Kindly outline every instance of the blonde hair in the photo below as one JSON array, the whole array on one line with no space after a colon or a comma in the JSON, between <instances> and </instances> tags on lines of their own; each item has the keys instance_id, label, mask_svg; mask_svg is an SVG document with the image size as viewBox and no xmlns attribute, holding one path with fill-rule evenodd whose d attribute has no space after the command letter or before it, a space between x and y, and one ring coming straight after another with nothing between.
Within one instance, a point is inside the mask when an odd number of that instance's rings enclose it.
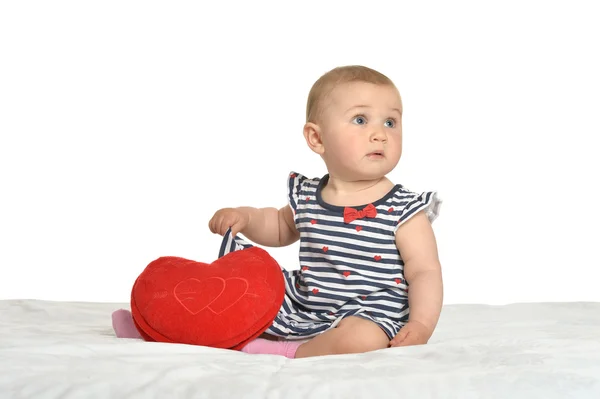
<instances>
[{"instance_id":1,"label":"blonde hair","mask_svg":"<svg viewBox=\"0 0 600 399\"><path fill-rule=\"evenodd\" d=\"M361 65L348 65L334 68L320 77L313 85L308 96L306 112L306 122L311 122L315 123L322 114L324 101L334 88L342 84L356 82L362 82L396 87L390 78L375 70Z\"/></svg>"}]
</instances>

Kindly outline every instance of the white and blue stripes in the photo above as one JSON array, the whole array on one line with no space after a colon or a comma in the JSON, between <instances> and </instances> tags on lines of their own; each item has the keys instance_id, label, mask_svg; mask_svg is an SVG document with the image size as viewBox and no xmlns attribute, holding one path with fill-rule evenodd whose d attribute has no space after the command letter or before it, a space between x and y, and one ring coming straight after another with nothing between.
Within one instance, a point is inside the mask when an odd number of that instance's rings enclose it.
<instances>
[{"instance_id":1,"label":"white and blue stripes","mask_svg":"<svg viewBox=\"0 0 600 399\"><path fill-rule=\"evenodd\" d=\"M299 270L289 271L283 268L286 284L286 296L278 315L267 332L288 339L312 337L336 326L342 318L353 315L367 318L380 326L391 339L407 321L409 313L407 287L403 273L403 262L395 243L395 232L400 225L421 210L425 211L431 222L437 217L441 203L435 192L413 193L398 184L382 198L372 204L377 210L376 216L359 218L348 223L344 222L344 207L335 206L324 202L320 194L329 177L309 179L299 173L290 173L288 180L288 201L293 211L296 227L300 233ZM253 246L239 237L232 238L229 233L224 238L219 255ZM360 211L368 204L355 208Z\"/></svg>"}]
</instances>

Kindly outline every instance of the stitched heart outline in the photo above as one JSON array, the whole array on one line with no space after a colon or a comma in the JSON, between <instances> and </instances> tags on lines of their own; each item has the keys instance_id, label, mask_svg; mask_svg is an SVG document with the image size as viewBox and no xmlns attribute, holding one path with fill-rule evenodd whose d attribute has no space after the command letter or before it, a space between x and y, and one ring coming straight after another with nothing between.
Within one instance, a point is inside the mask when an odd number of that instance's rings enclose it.
<instances>
[{"instance_id":1,"label":"stitched heart outline","mask_svg":"<svg viewBox=\"0 0 600 399\"><path fill-rule=\"evenodd\" d=\"M235 277L225 279L215 276L202 280L195 278L189 278L181 281L174 287L173 294L175 298L190 314L195 315L206 309L218 315L236 304L248 291L248 283L246 279Z\"/></svg>"}]
</instances>

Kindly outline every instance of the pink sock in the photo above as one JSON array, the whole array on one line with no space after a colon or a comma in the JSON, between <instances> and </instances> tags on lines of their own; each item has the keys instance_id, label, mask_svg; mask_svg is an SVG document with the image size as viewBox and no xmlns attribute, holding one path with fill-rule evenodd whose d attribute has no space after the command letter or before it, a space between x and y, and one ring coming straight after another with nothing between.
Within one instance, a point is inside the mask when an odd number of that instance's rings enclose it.
<instances>
[{"instance_id":1,"label":"pink sock","mask_svg":"<svg viewBox=\"0 0 600 399\"><path fill-rule=\"evenodd\" d=\"M142 338L135 326L133 320L131 312L124 309L120 309L112 313L112 323L115 333L118 338L135 338L140 339Z\"/></svg>"},{"instance_id":2,"label":"pink sock","mask_svg":"<svg viewBox=\"0 0 600 399\"><path fill-rule=\"evenodd\" d=\"M242 348L241 352L252 354L266 354L281 355L290 358L294 358L298 347L306 341L273 341L261 338L257 338Z\"/></svg>"}]
</instances>

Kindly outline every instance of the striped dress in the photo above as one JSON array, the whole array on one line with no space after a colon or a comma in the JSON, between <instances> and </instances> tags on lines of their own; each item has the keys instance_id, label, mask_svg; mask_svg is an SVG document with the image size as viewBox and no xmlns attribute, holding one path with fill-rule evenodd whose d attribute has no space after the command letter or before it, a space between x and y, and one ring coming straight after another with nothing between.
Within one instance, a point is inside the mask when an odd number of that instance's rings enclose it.
<instances>
[{"instance_id":1,"label":"striped dress","mask_svg":"<svg viewBox=\"0 0 600 399\"><path fill-rule=\"evenodd\" d=\"M395 233L397 228L421 210L425 211L430 221L436 220L441 203L435 192L413 193L398 183L382 198L370 204L356 207L344 207L328 204L321 198L321 191L328 179L328 174L321 178L308 178L292 171L288 178L287 184L289 205L293 211L295 224L300 234L299 267L289 270L282 268L286 284L286 293L284 301L277 316L266 332L272 335L287 339L302 339L312 337L336 326L344 317L351 316L363 317L376 323L392 339L409 318L408 289L403 272L403 261L395 243ZM238 236L232 238L229 230L223 239L219 257L233 251L253 246Z\"/></svg>"}]
</instances>

